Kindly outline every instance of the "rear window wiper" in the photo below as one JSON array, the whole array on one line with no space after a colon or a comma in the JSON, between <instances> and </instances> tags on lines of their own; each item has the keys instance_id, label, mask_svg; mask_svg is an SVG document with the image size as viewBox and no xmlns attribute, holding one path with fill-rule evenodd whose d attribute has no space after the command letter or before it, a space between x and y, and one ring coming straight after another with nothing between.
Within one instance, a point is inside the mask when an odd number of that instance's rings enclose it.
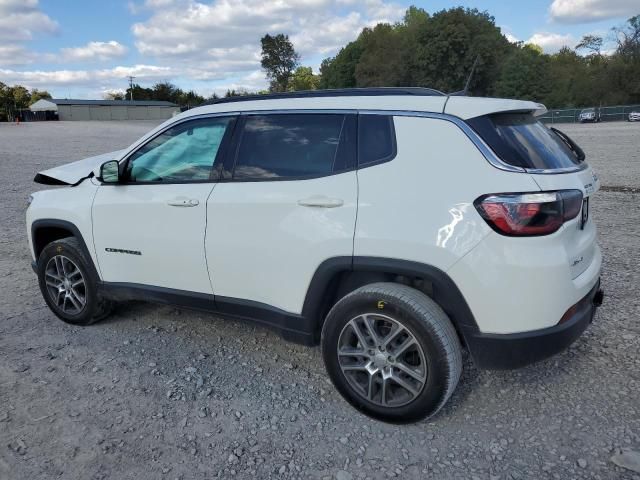
<instances>
[{"instance_id":1,"label":"rear window wiper","mask_svg":"<svg viewBox=\"0 0 640 480\"><path fill-rule=\"evenodd\" d=\"M550 130L558 136L576 155L579 163L583 162L585 160L586 156L583 150L567 135L563 132L553 127L550 127Z\"/></svg>"}]
</instances>

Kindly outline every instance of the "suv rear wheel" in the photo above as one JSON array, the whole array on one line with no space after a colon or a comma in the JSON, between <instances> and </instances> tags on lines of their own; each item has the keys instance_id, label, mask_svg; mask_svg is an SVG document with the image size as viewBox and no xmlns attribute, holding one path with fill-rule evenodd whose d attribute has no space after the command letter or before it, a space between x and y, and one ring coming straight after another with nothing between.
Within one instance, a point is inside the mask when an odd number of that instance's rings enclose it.
<instances>
[{"instance_id":1,"label":"suv rear wheel","mask_svg":"<svg viewBox=\"0 0 640 480\"><path fill-rule=\"evenodd\" d=\"M405 285L389 283L377 283L362 287L342 298L330 311L323 327L321 344L324 361L331 380L347 401L364 413L380 420L398 423L412 422L435 414L446 402L456 387L462 370L461 347L455 330L445 313L435 302L423 293Z\"/></svg>"},{"instance_id":2,"label":"suv rear wheel","mask_svg":"<svg viewBox=\"0 0 640 480\"><path fill-rule=\"evenodd\" d=\"M97 279L91 266L91 259L87 258L76 238L70 237L49 243L42 251L38 260L38 276L40 289L47 304L54 314L64 322L76 325L88 325L105 317L111 312L112 304L109 300L102 298L97 291Z\"/></svg>"}]
</instances>

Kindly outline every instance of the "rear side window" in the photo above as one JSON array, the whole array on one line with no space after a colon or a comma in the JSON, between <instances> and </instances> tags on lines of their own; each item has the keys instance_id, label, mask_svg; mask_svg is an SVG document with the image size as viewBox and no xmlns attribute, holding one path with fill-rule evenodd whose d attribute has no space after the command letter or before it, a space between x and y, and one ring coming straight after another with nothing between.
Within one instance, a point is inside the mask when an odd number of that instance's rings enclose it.
<instances>
[{"instance_id":1,"label":"rear side window","mask_svg":"<svg viewBox=\"0 0 640 480\"><path fill-rule=\"evenodd\" d=\"M361 114L358 120L358 166L362 167L391 160L396 155L396 146L394 125L392 116L384 115L373 115Z\"/></svg>"},{"instance_id":2,"label":"rear side window","mask_svg":"<svg viewBox=\"0 0 640 480\"><path fill-rule=\"evenodd\" d=\"M349 150L340 144L346 144L349 130L349 116L337 114L273 114L247 116L240 142L233 176L237 179L252 179L261 180L324 176L343 170L355 161L348 161Z\"/></svg>"},{"instance_id":3,"label":"rear side window","mask_svg":"<svg viewBox=\"0 0 640 480\"><path fill-rule=\"evenodd\" d=\"M566 142L536 119L529 113L501 113L473 118L466 122L475 130L500 158L504 162L517 167L536 169L557 169L577 166L580 161L578 153L573 151Z\"/></svg>"}]
</instances>

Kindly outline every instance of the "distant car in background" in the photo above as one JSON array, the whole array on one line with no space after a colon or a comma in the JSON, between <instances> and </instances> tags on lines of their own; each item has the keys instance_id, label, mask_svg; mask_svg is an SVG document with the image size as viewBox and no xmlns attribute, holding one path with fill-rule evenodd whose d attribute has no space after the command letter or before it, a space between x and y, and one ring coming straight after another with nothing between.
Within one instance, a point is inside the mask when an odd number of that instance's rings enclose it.
<instances>
[{"instance_id":1,"label":"distant car in background","mask_svg":"<svg viewBox=\"0 0 640 480\"><path fill-rule=\"evenodd\" d=\"M630 112L627 120L631 122L636 121L640 121L640 109L638 109Z\"/></svg>"},{"instance_id":2,"label":"distant car in background","mask_svg":"<svg viewBox=\"0 0 640 480\"><path fill-rule=\"evenodd\" d=\"M580 123L592 122L593 123L600 122L601 119L599 111L594 108L586 108L581 111L578 118Z\"/></svg>"}]
</instances>

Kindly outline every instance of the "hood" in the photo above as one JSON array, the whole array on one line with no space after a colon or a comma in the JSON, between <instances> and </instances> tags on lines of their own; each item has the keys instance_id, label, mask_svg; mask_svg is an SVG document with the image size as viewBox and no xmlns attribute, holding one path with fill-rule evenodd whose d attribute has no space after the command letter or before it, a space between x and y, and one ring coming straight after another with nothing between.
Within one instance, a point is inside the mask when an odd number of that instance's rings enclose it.
<instances>
[{"instance_id":1,"label":"hood","mask_svg":"<svg viewBox=\"0 0 640 480\"><path fill-rule=\"evenodd\" d=\"M103 163L109 160L120 159L125 150L119 150L87 158L39 172L34 176L34 182L47 185L76 185L86 178L93 176L93 171Z\"/></svg>"}]
</instances>

